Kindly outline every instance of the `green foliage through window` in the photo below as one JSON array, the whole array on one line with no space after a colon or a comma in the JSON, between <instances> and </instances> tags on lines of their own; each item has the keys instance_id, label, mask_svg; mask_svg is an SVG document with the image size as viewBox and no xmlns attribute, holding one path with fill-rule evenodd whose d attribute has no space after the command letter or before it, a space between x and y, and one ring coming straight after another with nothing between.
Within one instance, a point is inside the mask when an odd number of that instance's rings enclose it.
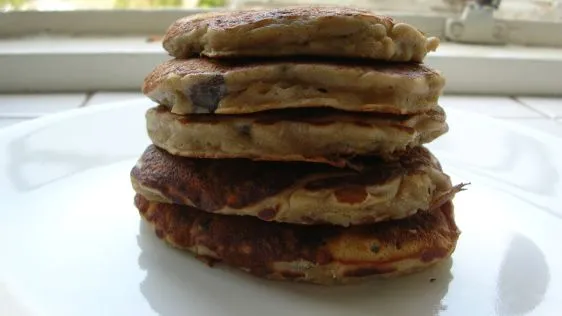
<instances>
[{"instance_id":1,"label":"green foliage through window","mask_svg":"<svg viewBox=\"0 0 562 316\"><path fill-rule=\"evenodd\" d=\"M12 9L20 9L24 6L23 5L27 3L27 0L0 0L0 10L3 8L8 8L8 7Z\"/></svg>"},{"instance_id":2,"label":"green foliage through window","mask_svg":"<svg viewBox=\"0 0 562 316\"><path fill-rule=\"evenodd\" d=\"M222 7L226 5L225 0L200 0L198 4L199 7Z\"/></svg>"},{"instance_id":3,"label":"green foliage through window","mask_svg":"<svg viewBox=\"0 0 562 316\"><path fill-rule=\"evenodd\" d=\"M164 7L162 8L171 7L182 7L184 1L180 0L146 0L142 1L136 0L115 0L114 7L119 9L136 8L153 8Z\"/></svg>"}]
</instances>

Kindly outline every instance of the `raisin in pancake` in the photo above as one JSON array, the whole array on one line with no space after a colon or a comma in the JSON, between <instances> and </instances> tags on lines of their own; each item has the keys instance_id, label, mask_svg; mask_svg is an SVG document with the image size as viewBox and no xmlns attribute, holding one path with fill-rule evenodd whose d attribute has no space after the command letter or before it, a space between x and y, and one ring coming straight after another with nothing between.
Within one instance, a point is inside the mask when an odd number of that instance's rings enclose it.
<instances>
[{"instance_id":1,"label":"raisin in pancake","mask_svg":"<svg viewBox=\"0 0 562 316\"><path fill-rule=\"evenodd\" d=\"M265 59L239 60L213 60L202 58L195 58L184 60L172 59L158 66L144 79L143 92L155 102L170 107L172 112L178 114L206 113L227 114L249 113L273 109L312 107L330 107L350 111L368 111L400 114L419 113L435 107L444 85L445 80L438 72L420 64L374 62L370 61L314 60L301 58L293 61Z\"/></svg>"},{"instance_id":2,"label":"raisin in pancake","mask_svg":"<svg viewBox=\"0 0 562 316\"><path fill-rule=\"evenodd\" d=\"M173 154L188 157L211 158L248 158L256 160L299 161L321 162L344 167L350 156L374 154L393 159L396 154L409 148L430 142L448 131L444 111L440 107L421 114L411 115L398 115L346 112L323 108L278 110L242 115L234 115L222 116L210 114L174 115L165 106L148 109L146 114L148 134L153 143Z\"/></svg>"},{"instance_id":3,"label":"raisin in pancake","mask_svg":"<svg viewBox=\"0 0 562 316\"><path fill-rule=\"evenodd\" d=\"M208 212L232 215L245 215L256 216L263 220L305 224L315 224L328 223L342 226L371 223L410 216L420 210L433 210L452 198L461 187L452 187L449 177L441 171L438 161L424 148L415 148L395 162L385 162L375 157L361 158L357 163L362 165L362 171L337 168L322 164L266 162L256 162L245 159L196 159L173 156L151 144L143 154L131 172L131 178L134 190L153 201L187 205Z\"/></svg>"},{"instance_id":4,"label":"raisin in pancake","mask_svg":"<svg viewBox=\"0 0 562 316\"><path fill-rule=\"evenodd\" d=\"M264 278L324 284L342 284L376 276L397 276L421 270L448 258L454 250L460 233L455 223L452 202L447 202L434 212L422 212L402 220L346 228L325 225L307 226L265 222L252 217L216 215L181 205L152 202L136 194L135 203L142 217L153 225L157 236L175 247L189 251L208 263L220 262Z\"/></svg>"},{"instance_id":5,"label":"raisin in pancake","mask_svg":"<svg viewBox=\"0 0 562 316\"><path fill-rule=\"evenodd\" d=\"M387 16L376 15L369 11L343 7L309 6L199 14L188 16L178 20L170 26L164 39L163 46L172 56L183 58L201 55L212 57L265 56L290 56L301 55L355 57L382 60L421 62L429 51L433 51L439 46L439 40L433 36L429 38L412 26L405 23L400 23Z\"/></svg>"}]
</instances>

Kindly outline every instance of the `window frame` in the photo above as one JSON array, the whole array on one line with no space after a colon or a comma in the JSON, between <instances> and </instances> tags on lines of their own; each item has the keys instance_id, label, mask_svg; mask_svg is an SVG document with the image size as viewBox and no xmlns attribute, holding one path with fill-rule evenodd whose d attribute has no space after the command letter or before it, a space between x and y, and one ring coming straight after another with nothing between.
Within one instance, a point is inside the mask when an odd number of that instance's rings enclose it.
<instances>
[{"instance_id":1,"label":"window frame","mask_svg":"<svg viewBox=\"0 0 562 316\"><path fill-rule=\"evenodd\" d=\"M172 9L166 10L57 11L48 12L28 11L2 13L0 20L0 68L3 74L0 78L0 92L21 92L34 91L41 92L119 90L138 90L145 75L158 63L168 58L159 42L145 43L147 39L163 35L168 26L176 19L191 14L213 11L208 9ZM449 81L445 91L449 93L509 95L533 95L562 96L562 79L557 74L562 73L562 23L518 21L508 21L508 27L518 31L517 36L510 36L510 43L529 46L488 46L451 43L444 40L437 52L429 54L426 60L428 64L442 71ZM430 35L444 39L446 20L451 16L384 12L398 20L414 25ZM2 50L2 44L11 41L16 41L12 48L17 47L17 41L40 35L44 43L10 51ZM57 46L57 41L45 43L52 36L91 42L82 48L76 49L66 45ZM117 42L128 41L132 38L139 43L132 47ZM505 74L503 78L496 74Z\"/></svg>"},{"instance_id":2,"label":"window frame","mask_svg":"<svg viewBox=\"0 0 562 316\"><path fill-rule=\"evenodd\" d=\"M38 34L63 34L75 36L102 35L114 36L119 35L161 35L173 21L184 16L204 12L228 10L228 8L206 9L199 9L131 10L89 10L67 11L13 11L2 13L0 17L0 38ZM507 44L547 47L562 47L562 22L495 19L504 24L508 30ZM457 17L452 14L418 14L388 11L380 13L389 15L400 21L412 24L428 34L445 40L445 29L447 19Z\"/></svg>"}]
</instances>

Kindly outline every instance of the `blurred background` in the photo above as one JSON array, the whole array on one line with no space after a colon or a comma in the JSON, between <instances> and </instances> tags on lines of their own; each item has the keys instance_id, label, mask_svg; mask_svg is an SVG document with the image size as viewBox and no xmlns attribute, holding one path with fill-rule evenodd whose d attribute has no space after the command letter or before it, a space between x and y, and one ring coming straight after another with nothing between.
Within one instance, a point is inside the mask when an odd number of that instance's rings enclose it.
<instances>
[{"instance_id":1,"label":"blurred background","mask_svg":"<svg viewBox=\"0 0 562 316\"><path fill-rule=\"evenodd\" d=\"M455 107L499 118L520 121L526 125L556 133L562 137L562 0L92 0L0 0L0 127L71 109L145 97L139 92L143 79L158 63L170 58L162 48L161 39L167 28L173 21L187 15L208 11L318 4L354 6L369 9L415 26L427 34L441 38L439 50L428 55L424 62L441 71L447 79L443 107Z\"/></svg>"},{"instance_id":2,"label":"blurred background","mask_svg":"<svg viewBox=\"0 0 562 316\"><path fill-rule=\"evenodd\" d=\"M453 14L461 12L467 3L473 0L349 0L343 1L337 0L225 0L0 0L0 8L5 11L10 10L84 10L88 9L103 10L128 9L161 10L176 8L192 9L197 8L233 8L270 7L309 4L334 4L338 5L345 4L385 11L399 11L430 14ZM496 12L496 16L500 18L510 18L517 19L559 21L562 19L562 0L502 0ZM500 2L498 1L479 1L485 3Z\"/></svg>"}]
</instances>

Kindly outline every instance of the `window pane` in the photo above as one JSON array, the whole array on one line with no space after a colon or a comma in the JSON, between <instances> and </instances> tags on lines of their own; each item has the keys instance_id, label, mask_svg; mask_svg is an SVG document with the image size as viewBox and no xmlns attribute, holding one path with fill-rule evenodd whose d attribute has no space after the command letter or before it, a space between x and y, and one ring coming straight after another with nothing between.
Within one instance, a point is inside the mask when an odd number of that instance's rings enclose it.
<instances>
[{"instance_id":1,"label":"window pane","mask_svg":"<svg viewBox=\"0 0 562 316\"><path fill-rule=\"evenodd\" d=\"M246 8L259 7L277 7L293 5L314 4L349 5L387 12L401 12L428 15L442 15L449 16L458 15L467 3L473 0L0 0L0 10L70 10L93 9L158 9L181 8L214 7ZM497 18L509 19L550 21L562 21L562 0L502 0L500 7L496 12Z\"/></svg>"},{"instance_id":2,"label":"window pane","mask_svg":"<svg viewBox=\"0 0 562 316\"><path fill-rule=\"evenodd\" d=\"M361 7L382 11L406 12L426 14L451 15L457 15L461 13L466 4L472 0L239 0L232 0L233 6L242 8L259 7L271 7L304 4L333 4L337 5L346 4L350 4ZM537 20L544 21L562 21L562 0L502 0L499 8L496 12L496 17L504 19Z\"/></svg>"},{"instance_id":3,"label":"window pane","mask_svg":"<svg viewBox=\"0 0 562 316\"><path fill-rule=\"evenodd\" d=\"M317 4L340 5L352 5L358 7L383 11L396 11L403 12L424 13L428 14L460 12L464 4L464 0L232 0L233 6L242 8L261 7L266 7L287 6L303 4Z\"/></svg>"},{"instance_id":4,"label":"window pane","mask_svg":"<svg viewBox=\"0 0 562 316\"><path fill-rule=\"evenodd\" d=\"M551 21L562 21L562 0L503 0L496 16L499 18L507 19L528 20Z\"/></svg>"}]
</instances>

